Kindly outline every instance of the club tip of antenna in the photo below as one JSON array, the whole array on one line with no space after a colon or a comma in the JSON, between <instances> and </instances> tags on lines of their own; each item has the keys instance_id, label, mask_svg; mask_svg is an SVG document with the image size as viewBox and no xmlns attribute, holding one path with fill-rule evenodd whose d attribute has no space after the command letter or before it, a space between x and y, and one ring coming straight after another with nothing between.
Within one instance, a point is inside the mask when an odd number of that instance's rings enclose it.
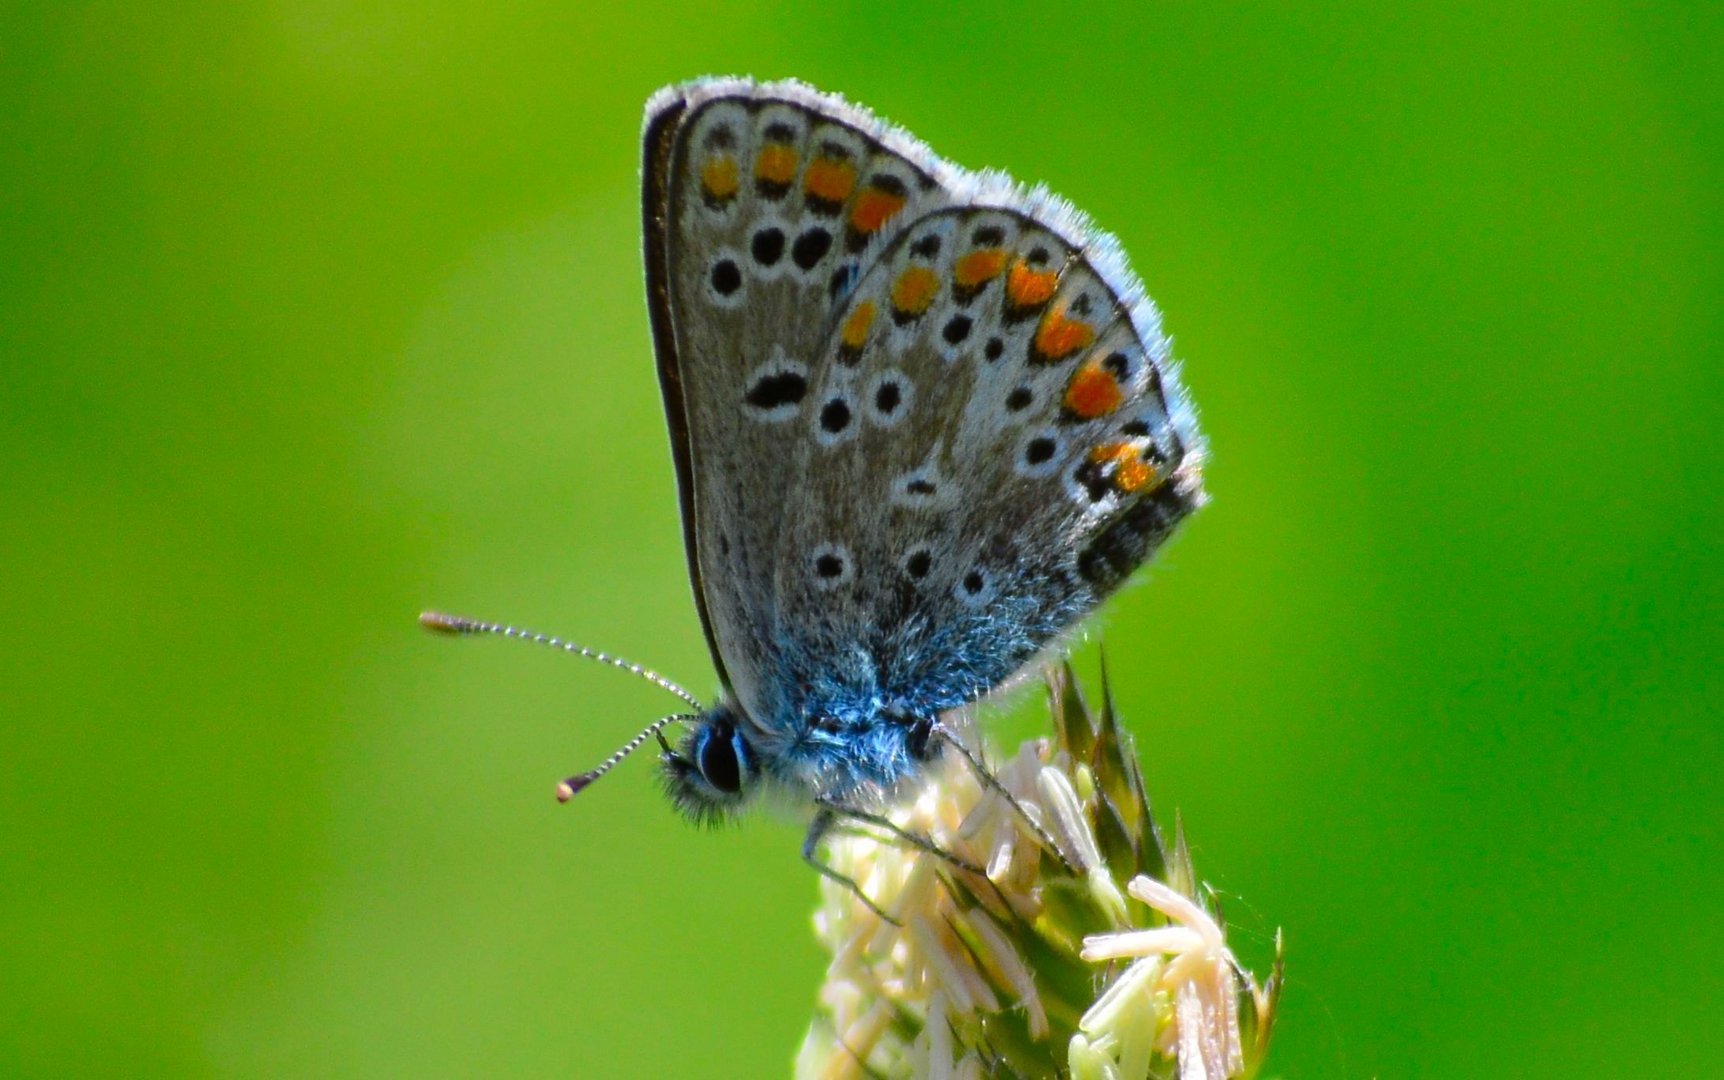
<instances>
[{"instance_id":1,"label":"club tip of antenna","mask_svg":"<svg viewBox=\"0 0 1724 1080\"><path fill-rule=\"evenodd\" d=\"M597 777L590 773L586 773L568 778L559 783L556 789L556 798L559 803L566 803L591 783Z\"/></svg>"},{"instance_id":2,"label":"club tip of antenna","mask_svg":"<svg viewBox=\"0 0 1724 1080\"><path fill-rule=\"evenodd\" d=\"M456 636L469 632L473 625L470 620L436 611L424 611L419 616L419 623L425 630L442 635Z\"/></svg>"}]
</instances>

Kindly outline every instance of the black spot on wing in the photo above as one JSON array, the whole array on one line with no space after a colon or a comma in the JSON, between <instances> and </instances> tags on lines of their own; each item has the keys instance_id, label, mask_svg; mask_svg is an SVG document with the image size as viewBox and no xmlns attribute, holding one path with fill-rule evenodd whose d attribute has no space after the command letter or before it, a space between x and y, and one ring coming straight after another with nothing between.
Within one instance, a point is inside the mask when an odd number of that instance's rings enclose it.
<instances>
[{"instance_id":1,"label":"black spot on wing","mask_svg":"<svg viewBox=\"0 0 1724 1080\"><path fill-rule=\"evenodd\" d=\"M740 269L733 260L726 258L716 262L710 270L710 282L715 292L722 296L731 296L741 287L742 277Z\"/></svg>"},{"instance_id":2,"label":"black spot on wing","mask_svg":"<svg viewBox=\"0 0 1724 1080\"><path fill-rule=\"evenodd\" d=\"M763 266L769 267L777 263L783 254L785 246L785 236L781 228L769 227L760 230L754 234L751 244L751 254L755 261Z\"/></svg>"},{"instance_id":3,"label":"black spot on wing","mask_svg":"<svg viewBox=\"0 0 1724 1080\"><path fill-rule=\"evenodd\" d=\"M831 247L834 235L828 230L817 226L808 229L799 235L792 246L792 259L796 266L805 271L812 270L825 256Z\"/></svg>"},{"instance_id":4,"label":"black spot on wing","mask_svg":"<svg viewBox=\"0 0 1724 1080\"><path fill-rule=\"evenodd\" d=\"M802 375L792 372L782 372L762 376L749 388L744 397L746 403L759 409L770 409L783 405L793 405L799 403L807 393L807 381Z\"/></svg>"},{"instance_id":5,"label":"black spot on wing","mask_svg":"<svg viewBox=\"0 0 1724 1080\"><path fill-rule=\"evenodd\" d=\"M828 401L822 408L820 414L820 425L823 430L833 434L840 433L848 427L852 419L852 411L848 403L839 397Z\"/></svg>"}]
</instances>

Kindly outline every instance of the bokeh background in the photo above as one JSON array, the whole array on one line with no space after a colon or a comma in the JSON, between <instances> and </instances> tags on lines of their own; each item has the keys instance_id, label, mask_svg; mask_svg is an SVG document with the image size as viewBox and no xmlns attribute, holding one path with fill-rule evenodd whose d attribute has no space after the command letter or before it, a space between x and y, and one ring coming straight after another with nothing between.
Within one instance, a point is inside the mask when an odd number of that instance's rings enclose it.
<instances>
[{"instance_id":1,"label":"bokeh background","mask_svg":"<svg viewBox=\"0 0 1724 1080\"><path fill-rule=\"evenodd\" d=\"M1721 9L1694 3L988 5L446 4L307 2L6 5L0 39L0 1074L782 1076L823 965L807 926L816 879L797 861L798 825L770 819L707 835L674 817L640 759L567 808L549 792L663 710L651 686L539 650L426 638L414 614L431 605L569 634L715 688L688 588L640 284L636 167L640 109L654 88L710 71L799 76L873 106L956 160L1051 183L1120 235L1166 314L1213 444L1212 503L1101 623L1117 689L1163 811L1180 810L1253 963L1285 927L1291 975L1273 1073L1296 1078L1699 1075L1715 1068L1721 999L1720 584ZM1003 738L1038 730L1031 706L998 721Z\"/></svg>"}]
</instances>

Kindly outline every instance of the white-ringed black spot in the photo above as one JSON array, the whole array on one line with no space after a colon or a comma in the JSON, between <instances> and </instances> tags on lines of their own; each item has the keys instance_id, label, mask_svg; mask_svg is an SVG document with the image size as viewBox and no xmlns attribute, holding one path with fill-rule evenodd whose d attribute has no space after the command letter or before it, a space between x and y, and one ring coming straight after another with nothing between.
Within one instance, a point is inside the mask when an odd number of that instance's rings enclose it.
<instances>
[{"instance_id":1,"label":"white-ringed black spot","mask_svg":"<svg viewBox=\"0 0 1724 1080\"><path fill-rule=\"evenodd\" d=\"M714 263L710 272L710 282L713 289L718 295L725 297L732 296L742 285L742 275L740 269L732 259L724 258Z\"/></svg>"},{"instance_id":2,"label":"white-ringed black spot","mask_svg":"<svg viewBox=\"0 0 1724 1080\"><path fill-rule=\"evenodd\" d=\"M913 509L922 509L939 507L949 501L944 478L931 462L895 476L891 485L889 498L893 505Z\"/></svg>"},{"instance_id":3,"label":"white-ringed black spot","mask_svg":"<svg viewBox=\"0 0 1724 1080\"><path fill-rule=\"evenodd\" d=\"M918 257L931 260L938 255L941 244L941 238L936 234L931 233L916 240L911 246L911 254Z\"/></svg>"},{"instance_id":4,"label":"white-ringed black spot","mask_svg":"<svg viewBox=\"0 0 1724 1080\"><path fill-rule=\"evenodd\" d=\"M1102 361L1102 367L1115 377L1118 382L1123 383L1127 382L1130 374L1130 360L1124 352L1114 351Z\"/></svg>"},{"instance_id":5,"label":"white-ringed black spot","mask_svg":"<svg viewBox=\"0 0 1724 1080\"><path fill-rule=\"evenodd\" d=\"M798 404L807 392L807 381L801 374L790 371L781 371L766 374L757 379L745 394L744 399L747 404L756 408L768 410L781 406Z\"/></svg>"},{"instance_id":6,"label":"white-ringed black spot","mask_svg":"<svg viewBox=\"0 0 1724 1080\"><path fill-rule=\"evenodd\" d=\"M1140 419L1134 419L1123 424L1120 429L1121 433L1129 437L1137 438L1149 436L1151 430L1148 423Z\"/></svg>"},{"instance_id":7,"label":"white-ringed black spot","mask_svg":"<svg viewBox=\"0 0 1724 1080\"><path fill-rule=\"evenodd\" d=\"M820 427L828 433L837 434L845 430L852 421L852 411L848 402L839 396L827 401L821 408L819 419Z\"/></svg>"},{"instance_id":8,"label":"white-ringed black spot","mask_svg":"<svg viewBox=\"0 0 1724 1080\"><path fill-rule=\"evenodd\" d=\"M930 550L925 547L920 547L910 552L903 564L905 573L912 579L920 580L926 577L932 568L932 555Z\"/></svg>"},{"instance_id":9,"label":"white-ringed black spot","mask_svg":"<svg viewBox=\"0 0 1724 1080\"><path fill-rule=\"evenodd\" d=\"M883 415L890 415L897 409L902 402L902 388L897 382L885 381L875 391L874 401L875 409Z\"/></svg>"},{"instance_id":10,"label":"white-ringed black spot","mask_svg":"<svg viewBox=\"0 0 1724 1080\"><path fill-rule=\"evenodd\" d=\"M710 149L730 149L735 147L736 141L734 133L729 126L720 124L712 127L705 136L705 145Z\"/></svg>"},{"instance_id":11,"label":"white-ringed black spot","mask_svg":"<svg viewBox=\"0 0 1724 1080\"><path fill-rule=\"evenodd\" d=\"M984 356L989 361L996 361L1004 354L1004 341L997 337L992 337L987 342L984 348Z\"/></svg>"},{"instance_id":12,"label":"white-ringed black spot","mask_svg":"<svg viewBox=\"0 0 1724 1080\"><path fill-rule=\"evenodd\" d=\"M1005 234L1003 229L997 226L984 226L977 229L972 235L972 242L979 247L988 247L997 246L1003 243Z\"/></svg>"},{"instance_id":13,"label":"white-ringed black spot","mask_svg":"<svg viewBox=\"0 0 1724 1080\"><path fill-rule=\"evenodd\" d=\"M932 460L903 473L899 473L891 479L891 491L888 497L893 505L898 505L919 511L923 509L935 509L952 502L952 494L958 491L955 485L946 486L946 479Z\"/></svg>"},{"instance_id":14,"label":"white-ringed black spot","mask_svg":"<svg viewBox=\"0 0 1724 1080\"><path fill-rule=\"evenodd\" d=\"M1008 393L1005 402L1006 408L1013 412L1020 412L1027 408L1033 403L1034 397L1033 393L1028 386L1018 386Z\"/></svg>"},{"instance_id":15,"label":"white-ringed black spot","mask_svg":"<svg viewBox=\"0 0 1724 1080\"><path fill-rule=\"evenodd\" d=\"M830 248L833 240L832 232L820 227L812 227L800 234L792 245L791 256L796 266L805 271L812 270L824 257Z\"/></svg>"},{"instance_id":16,"label":"white-ringed black spot","mask_svg":"<svg viewBox=\"0 0 1724 1080\"><path fill-rule=\"evenodd\" d=\"M813 575L813 586L822 591L834 589L851 581L855 575L851 557L844 547L834 544L822 544L811 551L809 567Z\"/></svg>"},{"instance_id":17,"label":"white-ringed black spot","mask_svg":"<svg viewBox=\"0 0 1724 1080\"><path fill-rule=\"evenodd\" d=\"M751 254L755 261L761 265L770 267L778 262L783 254L785 246L785 236L782 230L776 227L768 227L755 232L751 242Z\"/></svg>"},{"instance_id":18,"label":"white-ringed black spot","mask_svg":"<svg viewBox=\"0 0 1724 1080\"><path fill-rule=\"evenodd\" d=\"M781 423L802 415L801 405L810 389L805 367L783 355L781 350L774 348L772 359L756 368L747 378L746 388L741 395L745 415L752 420L765 423Z\"/></svg>"},{"instance_id":19,"label":"white-ringed black spot","mask_svg":"<svg viewBox=\"0 0 1724 1080\"><path fill-rule=\"evenodd\" d=\"M963 342L968 335L973 325L973 320L968 316L960 314L952 317L946 324L942 333L944 340L949 344L955 346Z\"/></svg>"},{"instance_id":20,"label":"white-ringed black spot","mask_svg":"<svg viewBox=\"0 0 1724 1080\"><path fill-rule=\"evenodd\" d=\"M1051 254L1046 247L1041 246L1037 246L1030 251L1026 261L1033 266L1045 266L1051 259Z\"/></svg>"},{"instance_id":21,"label":"white-ringed black spot","mask_svg":"<svg viewBox=\"0 0 1724 1080\"><path fill-rule=\"evenodd\" d=\"M1063 442L1055 429L1045 427L1026 434L1017 444L1013 470L1017 475L1037 479L1054 475L1063 467L1062 452L1064 448Z\"/></svg>"},{"instance_id":22,"label":"white-ringed black spot","mask_svg":"<svg viewBox=\"0 0 1724 1080\"><path fill-rule=\"evenodd\" d=\"M990 574L979 566L972 566L953 587L953 594L958 601L973 608L979 608L985 605L995 597L994 582Z\"/></svg>"},{"instance_id":23,"label":"white-ringed black spot","mask_svg":"<svg viewBox=\"0 0 1724 1080\"><path fill-rule=\"evenodd\" d=\"M915 401L916 386L902 371L889 368L877 372L864 385L860 393L868 419L877 426L887 428L894 427L910 415Z\"/></svg>"},{"instance_id":24,"label":"white-ringed black spot","mask_svg":"<svg viewBox=\"0 0 1724 1080\"><path fill-rule=\"evenodd\" d=\"M764 131L764 138L769 142L787 144L794 142L797 134L795 128L789 124L780 121L769 124Z\"/></svg>"}]
</instances>

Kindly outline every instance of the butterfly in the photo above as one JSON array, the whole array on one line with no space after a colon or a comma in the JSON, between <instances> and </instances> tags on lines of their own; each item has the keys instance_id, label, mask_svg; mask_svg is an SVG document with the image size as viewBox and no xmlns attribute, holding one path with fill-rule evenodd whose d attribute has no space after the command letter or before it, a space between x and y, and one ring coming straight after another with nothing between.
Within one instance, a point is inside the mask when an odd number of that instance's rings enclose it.
<instances>
[{"instance_id":1,"label":"butterfly","mask_svg":"<svg viewBox=\"0 0 1724 1080\"><path fill-rule=\"evenodd\" d=\"M956 740L940 718L983 697L1058 644L1202 504L1203 439L1177 377L1158 315L1114 240L1045 188L1025 189L1000 172L968 172L860 107L798 82L715 78L665 88L647 103L643 143L644 258L650 322L680 495L687 560L701 622L723 690L711 707L643 668L549 638L550 642L645 674L689 702L694 711L659 720L597 768L563 782L565 799L655 737L670 798L696 821L723 820L770 790L819 807L803 853L808 857L836 812L882 806ZM427 615L433 629L538 637L506 627ZM688 728L675 745L662 732L674 723Z\"/></svg>"}]
</instances>

